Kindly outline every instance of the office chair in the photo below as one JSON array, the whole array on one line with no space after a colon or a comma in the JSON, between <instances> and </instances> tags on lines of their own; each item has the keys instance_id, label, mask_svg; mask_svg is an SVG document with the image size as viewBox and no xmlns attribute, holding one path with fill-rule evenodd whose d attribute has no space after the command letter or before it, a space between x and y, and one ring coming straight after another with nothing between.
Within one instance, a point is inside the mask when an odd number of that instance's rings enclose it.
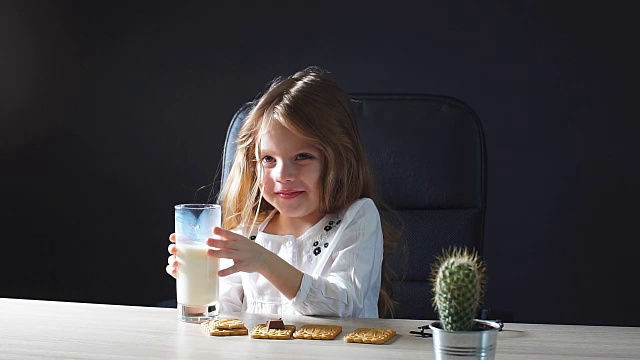
<instances>
[{"instance_id":1,"label":"office chair","mask_svg":"<svg viewBox=\"0 0 640 360\"><path fill-rule=\"evenodd\" d=\"M486 201L486 155L484 135L480 121L474 110L461 101L451 97L434 95L381 94L350 94L352 109L358 120L362 138L373 173L379 195L401 219L403 225L402 244L395 252L384 255L393 274L392 297L396 303L394 314L380 312L381 317L421 319L436 319L437 315L433 309L430 279L432 265L443 250L452 246L465 246L476 249L482 256L482 250ZM249 102L242 106L233 117L228 130L224 147L221 181L226 181L235 153L235 140L242 123L255 103ZM382 216L391 215L381 212Z\"/></svg>"}]
</instances>

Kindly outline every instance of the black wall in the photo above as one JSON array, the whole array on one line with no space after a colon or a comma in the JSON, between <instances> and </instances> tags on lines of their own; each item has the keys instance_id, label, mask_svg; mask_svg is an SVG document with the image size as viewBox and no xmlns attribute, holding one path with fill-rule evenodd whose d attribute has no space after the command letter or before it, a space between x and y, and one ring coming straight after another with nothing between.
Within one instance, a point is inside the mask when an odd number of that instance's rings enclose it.
<instances>
[{"instance_id":1,"label":"black wall","mask_svg":"<svg viewBox=\"0 0 640 360\"><path fill-rule=\"evenodd\" d=\"M631 7L593 1L437 1L415 3L392 2L379 6L296 2L292 7L278 7L271 2L239 3L236 7L207 1L195 6L180 2L116 5L109 3L1 1L0 6L0 130L2 247L0 296L150 306L174 296L174 282L164 271L169 234L173 229L173 204L207 200L209 189L195 190L214 181L228 122L238 107L255 96L275 75L286 75L312 64L329 69L348 92L403 92L447 94L465 101L477 111L485 127L489 162L485 255L488 266L489 284L485 305L512 321L573 324L640 325L637 254L640 249L636 222L640 200L637 140L638 32Z\"/></svg>"}]
</instances>

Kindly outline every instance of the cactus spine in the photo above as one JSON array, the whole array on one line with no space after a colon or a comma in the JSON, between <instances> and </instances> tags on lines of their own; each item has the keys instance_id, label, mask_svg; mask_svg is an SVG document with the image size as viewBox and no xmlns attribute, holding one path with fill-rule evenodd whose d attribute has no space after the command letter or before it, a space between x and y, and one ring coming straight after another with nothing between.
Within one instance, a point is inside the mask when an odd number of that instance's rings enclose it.
<instances>
[{"instance_id":1,"label":"cactus spine","mask_svg":"<svg viewBox=\"0 0 640 360\"><path fill-rule=\"evenodd\" d=\"M477 312L480 306L485 284L485 268L477 253L464 248L453 248L443 252L443 254L434 265L432 281L434 294L433 301L434 306L439 315L440 321L444 330L449 331L467 331L472 329Z\"/></svg>"}]
</instances>

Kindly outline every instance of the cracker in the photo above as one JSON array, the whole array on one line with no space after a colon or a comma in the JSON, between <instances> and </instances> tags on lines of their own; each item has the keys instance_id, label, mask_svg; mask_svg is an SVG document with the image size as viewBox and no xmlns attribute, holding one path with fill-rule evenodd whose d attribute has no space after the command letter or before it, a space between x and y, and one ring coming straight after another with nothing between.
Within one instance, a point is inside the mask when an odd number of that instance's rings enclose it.
<instances>
[{"instance_id":1,"label":"cracker","mask_svg":"<svg viewBox=\"0 0 640 360\"><path fill-rule=\"evenodd\" d=\"M329 340L333 339L342 331L342 327L338 325L307 324L301 327L300 329L293 333L293 337L297 339Z\"/></svg>"},{"instance_id":2,"label":"cracker","mask_svg":"<svg viewBox=\"0 0 640 360\"><path fill-rule=\"evenodd\" d=\"M229 318L227 319L220 319L212 320L214 323L215 329L226 329L226 330L243 328L244 326L244 322L236 318Z\"/></svg>"},{"instance_id":3,"label":"cracker","mask_svg":"<svg viewBox=\"0 0 640 360\"><path fill-rule=\"evenodd\" d=\"M370 344L383 344L391 338L396 335L396 331L391 329L375 328L358 328L344 336L344 342L354 342Z\"/></svg>"},{"instance_id":4,"label":"cracker","mask_svg":"<svg viewBox=\"0 0 640 360\"><path fill-rule=\"evenodd\" d=\"M257 324L252 330L250 334L250 338L271 339L290 339L293 333L297 328L293 325L285 325L285 329L268 329L266 324Z\"/></svg>"},{"instance_id":5,"label":"cracker","mask_svg":"<svg viewBox=\"0 0 640 360\"><path fill-rule=\"evenodd\" d=\"M209 336L229 336L248 335L248 330L243 324L241 328L227 329L220 329L216 328L216 320L209 320L211 321L206 321L200 324L202 328Z\"/></svg>"}]
</instances>

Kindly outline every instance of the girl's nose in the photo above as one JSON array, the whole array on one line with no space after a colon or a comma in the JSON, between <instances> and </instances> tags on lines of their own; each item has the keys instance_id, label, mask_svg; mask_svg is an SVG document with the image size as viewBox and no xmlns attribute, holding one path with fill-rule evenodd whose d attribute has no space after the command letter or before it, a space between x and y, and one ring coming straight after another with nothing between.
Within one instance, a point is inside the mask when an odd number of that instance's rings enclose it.
<instances>
[{"instance_id":1,"label":"girl's nose","mask_svg":"<svg viewBox=\"0 0 640 360\"><path fill-rule=\"evenodd\" d=\"M297 173L297 168L292 164L288 164L281 162L276 169L276 180L280 182L289 182L295 180Z\"/></svg>"}]
</instances>

